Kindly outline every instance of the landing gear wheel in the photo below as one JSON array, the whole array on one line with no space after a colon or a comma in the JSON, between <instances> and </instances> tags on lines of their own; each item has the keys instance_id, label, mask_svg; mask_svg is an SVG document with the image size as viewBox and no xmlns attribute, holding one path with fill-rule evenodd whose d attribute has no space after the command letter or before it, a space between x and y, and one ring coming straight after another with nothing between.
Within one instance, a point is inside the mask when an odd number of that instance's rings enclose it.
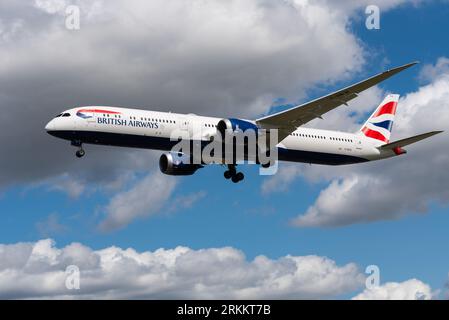
<instances>
[{"instance_id":1,"label":"landing gear wheel","mask_svg":"<svg viewBox=\"0 0 449 320\"><path fill-rule=\"evenodd\" d=\"M236 175L236 165L228 165L228 171L230 172L231 176L232 176Z\"/></svg>"},{"instance_id":2,"label":"landing gear wheel","mask_svg":"<svg viewBox=\"0 0 449 320\"><path fill-rule=\"evenodd\" d=\"M236 165L231 165L228 165L228 170L225 171L224 174L225 179L232 179L230 180L234 183L237 183L243 180L244 178L244 174L240 172L237 172L236 167Z\"/></svg>"},{"instance_id":3,"label":"landing gear wheel","mask_svg":"<svg viewBox=\"0 0 449 320\"><path fill-rule=\"evenodd\" d=\"M244 174L241 172L240 172L236 173L236 174L232 176L231 180L233 181L231 182L237 183L243 180L244 178Z\"/></svg>"},{"instance_id":4,"label":"landing gear wheel","mask_svg":"<svg viewBox=\"0 0 449 320\"><path fill-rule=\"evenodd\" d=\"M83 149L79 149L76 153L76 155L78 158L82 158L85 154L85 151Z\"/></svg>"}]
</instances>

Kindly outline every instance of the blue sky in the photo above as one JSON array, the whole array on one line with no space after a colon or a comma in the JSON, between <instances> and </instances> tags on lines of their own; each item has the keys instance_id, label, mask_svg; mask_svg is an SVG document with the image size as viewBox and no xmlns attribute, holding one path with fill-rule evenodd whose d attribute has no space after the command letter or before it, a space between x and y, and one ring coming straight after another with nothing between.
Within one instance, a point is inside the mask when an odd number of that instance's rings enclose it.
<instances>
[{"instance_id":1,"label":"blue sky","mask_svg":"<svg viewBox=\"0 0 449 320\"><path fill-rule=\"evenodd\" d=\"M377 264L381 271L381 282L400 282L416 278L436 289L443 288L448 278L449 262L447 247L449 241L447 207L438 197L430 198L429 209L415 215L412 209L395 218L334 227L295 227L289 222L295 217L306 212L313 205L322 191L328 187L332 179L320 179L312 181L299 174L284 191L265 194L260 188L270 177L259 176L257 167L244 166L245 182L235 185L222 178L223 167L212 167L200 170L194 176L178 178L176 188L160 209L147 217L136 219L119 230L105 232L98 230L98 223L104 218L107 205L116 194L131 188L134 183L148 174L142 167L131 169L135 177L118 190L107 191L104 181L88 181L80 195L73 197L62 191L52 189L50 174L47 178L16 182L4 185L0 198L2 218L0 243L34 242L46 238L54 238L59 248L76 241L95 250L113 246L144 251L185 246L194 250L229 246L244 251L249 261L260 254L275 259L288 255L298 256L311 255L326 256L340 265L355 262L363 272L366 265ZM364 63L348 76L338 78L329 85L317 83L319 89L310 84L304 94L298 94L297 100L303 101L334 90L390 67L418 60L422 63L380 85L381 90L393 91L404 95L417 90L429 82L420 77L423 66L435 64L440 57L449 56L449 44L445 39L448 28L449 5L438 0L415 5L404 4L381 12L381 30L369 30L365 29L363 8L356 9L347 28L357 39L364 52ZM60 161L74 161L64 172L83 176L87 164L68 156ZM193 204L172 206L178 199L199 193L198 199ZM73 149L63 142L52 140L52 148L71 155ZM157 151L148 166L151 172L156 172ZM414 154L410 152L405 158L383 161L383 166L389 166L389 161L405 161ZM88 151L101 152L105 147L88 147ZM354 296L352 291L336 296L346 298ZM121 148L114 156L129 152ZM51 225L49 217L55 217L56 224ZM16 137L18 143L27 137ZM309 166L298 164L305 171ZM40 166L30 159L30 165ZM147 192L157 192L157 186ZM321 127L326 128L326 118ZM100 160L107 163L107 157ZM43 136L49 140L54 138Z\"/></svg>"}]
</instances>

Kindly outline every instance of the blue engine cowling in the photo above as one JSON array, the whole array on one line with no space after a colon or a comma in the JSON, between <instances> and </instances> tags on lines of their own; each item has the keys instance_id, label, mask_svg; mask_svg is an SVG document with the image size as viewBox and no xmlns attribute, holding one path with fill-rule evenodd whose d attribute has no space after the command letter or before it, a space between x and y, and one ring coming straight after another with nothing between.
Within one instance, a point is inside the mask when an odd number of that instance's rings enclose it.
<instances>
[{"instance_id":1,"label":"blue engine cowling","mask_svg":"<svg viewBox=\"0 0 449 320\"><path fill-rule=\"evenodd\" d=\"M223 138L224 137L226 130L230 130L232 132L239 131L244 132L248 130L254 130L257 135L258 126L253 122L246 120L237 119L233 118L229 118L231 119L226 119L220 120L217 126L217 129Z\"/></svg>"},{"instance_id":2,"label":"blue engine cowling","mask_svg":"<svg viewBox=\"0 0 449 320\"><path fill-rule=\"evenodd\" d=\"M197 164L191 164L190 157L184 154L172 152L168 152L161 155L159 162L159 167L162 173L169 175L179 176L192 175L200 168L204 166Z\"/></svg>"}]
</instances>

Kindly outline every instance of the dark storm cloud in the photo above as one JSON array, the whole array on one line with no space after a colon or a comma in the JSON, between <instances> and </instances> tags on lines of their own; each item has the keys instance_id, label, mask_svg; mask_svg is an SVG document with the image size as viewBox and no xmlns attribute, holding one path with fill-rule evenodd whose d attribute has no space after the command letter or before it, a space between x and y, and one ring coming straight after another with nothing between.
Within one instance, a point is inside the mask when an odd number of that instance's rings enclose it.
<instances>
[{"instance_id":1,"label":"dark storm cloud","mask_svg":"<svg viewBox=\"0 0 449 320\"><path fill-rule=\"evenodd\" d=\"M2 146L0 186L39 180L69 172L94 180L108 181L123 170L147 169L155 164L136 159L147 154L149 160L154 158L154 153L120 149L115 150L99 147L88 147L88 156L81 162L73 159L73 150L65 143L48 136L43 129L48 120L62 110L79 105L110 105L223 116L253 116L266 112L275 98L280 97L295 100L304 95L304 90L317 81L332 81L347 77L361 66L362 51L354 37L346 31L347 18L345 13L329 9L320 2L316 4L274 3L252 0L248 1L172 1L169 5L164 1L135 1L131 5L124 1L75 1L81 8L81 31L66 30L64 23L64 8L68 1L36 1L32 3L2 2L0 13L1 28L0 47L0 125L1 129L0 142Z\"/></svg>"}]
</instances>

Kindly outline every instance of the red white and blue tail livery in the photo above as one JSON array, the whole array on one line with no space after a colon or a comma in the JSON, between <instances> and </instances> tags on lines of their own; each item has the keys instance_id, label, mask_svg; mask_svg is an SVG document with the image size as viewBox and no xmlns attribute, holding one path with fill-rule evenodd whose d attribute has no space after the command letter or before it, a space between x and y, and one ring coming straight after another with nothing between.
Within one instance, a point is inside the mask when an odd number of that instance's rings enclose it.
<instances>
[{"instance_id":1,"label":"red white and blue tail livery","mask_svg":"<svg viewBox=\"0 0 449 320\"><path fill-rule=\"evenodd\" d=\"M173 175L191 175L204 166L188 162L192 155L172 151L177 142L171 139L175 133L181 132L187 134L189 143L199 142L202 148L225 132L252 129L258 132L268 132L267 137L277 137L274 145L270 144L270 150L277 150L278 160L327 165L339 165L359 163L389 158L404 154L404 147L443 131L434 131L391 142L391 137L394 120L398 105L399 95L391 94L386 97L358 132L353 133L307 128L303 126L316 118L322 119L325 114L358 97L360 93L371 87L412 66L417 63L410 63L403 66L391 69L327 95L289 109L254 120L245 119L208 117L193 115L125 108L100 106L76 107L63 112L50 121L45 128L49 134L68 141L79 149L75 154L79 157L86 155L82 145L91 144L163 150L159 163L162 173ZM224 174L225 178L237 183L243 179L243 173L235 171L238 159L220 158L218 163L227 165L228 169ZM258 159L255 163L263 165Z\"/></svg>"},{"instance_id":2,"label":"red white and blue tail livery","mask_svg":"<svg viewBox=\"0 0 449 320\"><path fill-rule=\"evenodd\" d=\"M399 99L399 95L395 94L388 95L376 109L369 119L365 123L361 129L361 133L366 137L375 141L380 144L384 144L389 142L396 112Z\"/></svg>"}]
</instances>

